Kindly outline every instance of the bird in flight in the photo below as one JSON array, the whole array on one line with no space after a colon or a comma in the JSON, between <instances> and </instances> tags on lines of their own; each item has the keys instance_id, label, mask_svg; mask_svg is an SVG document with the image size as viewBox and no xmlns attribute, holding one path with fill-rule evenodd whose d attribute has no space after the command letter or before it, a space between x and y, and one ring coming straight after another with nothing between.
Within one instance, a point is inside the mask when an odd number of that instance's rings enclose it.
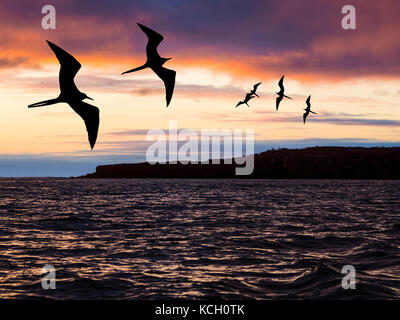
<instances>
[{"instance_id":1,"label":"bird in flight","mask_svg":"<svg viewBox=\"0 0 400 320\"><path fill-rule=\"evenodd\" d=\"M260 82L254 85L252 90L248 93L246 93L245 99L243 101L239 101L237 105L235 106L237 107L242 104L245 104L249 107L248 103L249 101L250 100L256 96L258 97L260 96L256 94L257 87L262 83Z\"/></svg>"},{"instance_id":2,"label":"bird in flight","mask_svg":"<svg viewBox=\"0 0 400 320\"><path fill-rule=\"evenodd\" d=\"M245 104L249 107L248 103L253 97L254 99L254 95L250 94L252 93L247 93L244 100L243 101L239 101L236 106L237 107L242 104Z\"/></svg>"},{"instance_id":3,"label":"bird in flight","mask_svg":"<svg viewBox=\"0 0 400 320\"><path fill-rule=\"evenodd\" d=\"M276 93L279 96L276 99L276 109L278 112L279 105L283 98L285 97L292 100L293 99L289 97L284 94L284 88L283 84L284 76L282 76L278 84L280 88L280 91Z\"/></svg>"},{"instance_id":4,"label":"bird in flight","mask_svg":"<svg viewBox=\"0 0 400 320\"><path fill-rule=\"evenodd\" d=\"M256 91L258 87L261 83L261 82L258 83L253 86L253 88L250 92L251 95L254 95L258 97L260 96L256 94Z\"/></svg>"},{"instance_id":5,"label":"bird in flight","mask_svg":"<svg viewBox=\"0 0 400 320\"><path fill-rule=\"evenodd\" d=\"M150 68L164 82L166 91L166 96L167 108L171 100L174 89L175 83L176 71L168 69L163 67L165 62L172 58L161 58L157 51L157 48L163 39L163 36L151 29L139 23L138 25L148 38L148 42L146 48L147 60L145 64L141 66L127 71L122 73L122 75L124 74L133 72L147 68Z\"/></svg>"},{"instance_id":6,"label":"bird in flight","mask_svg":"<svg viewBox=\"0 0 400 320\"><path fill-rule=\"evenodd\" d=\"M310 102L311 94L306 101L307 107L307 108L303 110L307 111L303 114L303 121L305 125L306 119L308 117L309 113L318 114L312 111L311 110L311 106Z\"/></svg>"},{"instance_id":7,"label":"bird in flight","mask_svg":"<svg viewBox=\"0 0 400 320\"><path fill-rule=\"evenodd\" d=\"M28 108L40 107L60 103L67 103L84 121L88 135L88 139L92 150L97 140L99 121L99 109L83 101L85 99L93 100L84 93L80 92L74 83L74 79L77 73L81 69L81 64L70 54L50 41L46 41L56 56L60 64L59 80L60 92L59 96L57 98L43 101L29 105Z\"/></svg>"}]
</instances>

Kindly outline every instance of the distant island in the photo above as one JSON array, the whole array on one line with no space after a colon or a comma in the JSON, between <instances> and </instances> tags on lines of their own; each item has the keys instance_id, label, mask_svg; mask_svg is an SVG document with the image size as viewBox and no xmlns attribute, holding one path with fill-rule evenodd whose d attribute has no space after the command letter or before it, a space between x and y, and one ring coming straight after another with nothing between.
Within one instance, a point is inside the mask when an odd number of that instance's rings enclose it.
<instances>
[{"instance_id":1,"label":"distant island","mask_svg":"<svg viewBox=\"0 0 400 320\"><path fill-rule=\"evenodd\" d=\"M249 179L263 179L267 178L278 179L400 179L400 147L387 148L335 147L314 147L301 149L286 149L270 150L254 155L254 170L252 174L247 176L235 176L236 164L224 164L222 159L221 164L179 164L158 164L152 165L148 163L106 165L98 166L95 172L78 178L184 178Z\"/></svg>"}]
</instances>

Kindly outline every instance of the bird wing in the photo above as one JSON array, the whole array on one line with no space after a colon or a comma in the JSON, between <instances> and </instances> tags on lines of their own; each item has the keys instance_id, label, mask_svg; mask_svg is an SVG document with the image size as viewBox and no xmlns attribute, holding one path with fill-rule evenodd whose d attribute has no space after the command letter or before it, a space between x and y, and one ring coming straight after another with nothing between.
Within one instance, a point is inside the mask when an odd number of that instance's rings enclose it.
<instances>
[{"instance_id":1,"label":"bird wing","mask_svg":"<svg viewBox=\"0 0 400 320\"><path fill-rule=\"evenodd\" d=\"M99 121L100 121L99 116L99 110L98 108L80 100L77 100L69 104L74 111L84 120L86 128L88 135L88 139L92 150L95 145L98 133Z\"/></svg>"},{"instance_id":2,"label":"bird wing","mask_svg":"<svg viewBox=\"0 0 400 320\"><path fill-rule=\"evenodd\" d=\"M239 101L235 107L237 107L242 104L244 104L244 102L243 101Z\"/></svg>"},{"instance_id":3,"label":"bird wing","mask_svg":"<svg viewBox=\"0 0 400 320\"><path fill-rule=\"evenodd\" d=\"M310 101L311 95L307 98L306 103L309 109L311 106Z\"/></svg>"},{"instance_id":4,"label":"bird wing","mask_svg":"<svg viewBox=\"0 0 400 320\"><path fill-rule=\"evenodd\" d=\"M256 91L258 87L261 83L261 82L258 83L253 86L253 92L257 92Z\"/></svg>"},{"instance_id":5,"label":"bird wing","mask_svg":"<svg viewBox=\"0 0 400 320\"><path fill-rule=\"evenodd\" d=\"M160 57L157 51L158 46L161 42L164 39L162 35L151 29L139 23L138 24L141 29L146 35L148 38L148 42L146 48L146 52L147 56L152 56L156 55L158 58Z\"/></svg>"},{"instance_id":6,"label":"bird wing","mask_svg":"<svg viewBox=\"0 0 400 320\"><path fill-rule=\"evenodd\" d=\"M63 49L51 42L47 41L48 44L52 50L55 54L61 66L59 75L60 87L62 87L65 85L70 86L74 78L81 67L81 64L70 54Z\"/></svg>"},{"instance_id":7,"label":"bird wing","mask_svg":"<svg viewBox=\"0 0 400 320\"><path fill-rule=\"evenodd\" d=\"M156 66L158 67L153 67L152 69L163 81L165 85L166 92L166 96L167 108L172 98L173 93L175 84L176 72L173 70L168 69L161 66Z\"/></svg>"},{"instance_id":8,"label":"bird wing","mask_svg":"<svg viewBox=\"0 0 400 320\"><path fill-rule=\"evenodd\" d=\"M305 112L303 115L303 123L305 124L307 116L308 116L308 112Z\"/></svg>"},{"instance_id":9,"label":"bird wing","mask_svg":"<svg viewBox=\"0 0 400 320\"><path fill-rule=\"evenodd\" d=\"M284 92L283 82L284 78L284 76L282 76L278 84L281 90L281 92Z\"/></svg>"},{"instance_id":10,"label":"bird wing","mask_svg":"<svg viewBox=\"0 0 400 320\"><path fill-rule=\"evenodd\" d=\"M276 109L278 112L279 105L283 98L283 96L278 96L276 99Z\"/></svg>"}]
</instances>

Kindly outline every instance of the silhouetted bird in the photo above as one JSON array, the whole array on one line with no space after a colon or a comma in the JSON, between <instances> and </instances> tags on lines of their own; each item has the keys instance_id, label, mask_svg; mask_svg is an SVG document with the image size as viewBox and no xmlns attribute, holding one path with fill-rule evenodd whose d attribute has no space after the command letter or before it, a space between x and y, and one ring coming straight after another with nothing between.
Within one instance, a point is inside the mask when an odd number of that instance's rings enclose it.
<instances>
[{"instance_id":1,"label":"silhouetted bird","mask_svg":"<svg viewBox=\"0 0 400 320\"><path fill-rule=\"evenodd\" d=\"M171 100L174 89L175 83L176 71L168 69L163 67L165 62L172 58L164 58L160 57L157 51L157 48L163 39L163 36L151 29L143 25L138 23L139 26L142 30L148 37L148 41L146 49L147 60L145 64L141 66L122 73L123 74L133 72L147 68L151 68L163 81L165 85L166 91L166 96L167 108Z\"/></svg>"},{"instance_id":2,"label":"silhouetted bird","mask_svg":"<svg viewBox=\"0 0 400 320\"><path fill-rule=\"evenodd\" d=\"M243 101L239 101L237 105L235 106L237 107L242 104L246 104L249 107L248 103L250 99L251 101L251 99L255 97L250 93L247 93L244 100Z\"/></svg>"},{"instance_id":3,"label":"silhouetted bird","mask_svg":"<svg viewBox=\"0 0 400 320\"><path fill-rule=\"evenodd\" d=\"M306 101L307 107L307 108L303 110L307 111L303 114L303 120L304 124L305 124L307 116L308 116L310 112L314 114L318 114L312 111L311 110L311 106L310 102L311 94Z\"/></svg>"},{"instance_id":4,"label":"silhouetted bird","mask_svg":"<svg viewBox=\"0 0 400 320\"><path fill-rule=\"evenodd\" d=\"M284 94L284 88L283 84L284 76L282 76L278 84L280 88L280 91L276 93L279 96L276 99L276 109L278 112L279 105L283 98L284 97L289 98L287 99L292 99Z\"/></svg>"},{"instance_id":5,"label":"silhouetted bird","mask_svg":"<svg viewBox=\"0 0 400 320\"><path fill-rule=\"evenodd\" d=\"M47 100L29 105L27 108L40 107L63 102L69 104L72 109L84 120L91 149L94 147L97 138L99 123L99 109L96 107L82 101L82 100L86 99L94 100L83 93L79 91L74 82L74 78L81 67L81 65L74 57L64 50L51 42L47 41L48 44L55 54L61 66L60 68L59 77L60 93L58 97L54 99Z\"/></svg>"},{"instance_id":6,"label":"silhouetted bird","mask_svg":"<svg viewBox=\"0 0 400 320\"><path fill-rule=\"evenodd\" d=\"M256 94L256 91L258 87L261 83L260 81L259 83L258 83L253 86L253 90L251 90L250 94L253 95L258 96L256 97L260 97Z\"/></svg>"}]
</instances>

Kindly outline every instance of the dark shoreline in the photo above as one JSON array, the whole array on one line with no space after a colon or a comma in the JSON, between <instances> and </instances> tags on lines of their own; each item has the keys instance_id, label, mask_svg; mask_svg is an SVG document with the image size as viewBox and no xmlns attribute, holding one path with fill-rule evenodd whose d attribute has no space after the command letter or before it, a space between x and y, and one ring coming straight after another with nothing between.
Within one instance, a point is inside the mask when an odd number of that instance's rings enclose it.
<instances>
[{"instance_id":1,"label":"dark shoreline","mask_svg":"<svg viewBox=\"0 0 400 320\"><path fill-rule=\"evenodd\" d=\"M235 170L238 166L234 164L212 164L159 164L151 165L147 163L104 165L97 167L95 173L87 174L77 178L133 178L200 179L345 179L400 180L400 147L385 148L339 147L313 147L302 149L288 149L270 150L254 155L254 170L251 175L243 176L235 176Z\"/></svg>"}]
</instances>

